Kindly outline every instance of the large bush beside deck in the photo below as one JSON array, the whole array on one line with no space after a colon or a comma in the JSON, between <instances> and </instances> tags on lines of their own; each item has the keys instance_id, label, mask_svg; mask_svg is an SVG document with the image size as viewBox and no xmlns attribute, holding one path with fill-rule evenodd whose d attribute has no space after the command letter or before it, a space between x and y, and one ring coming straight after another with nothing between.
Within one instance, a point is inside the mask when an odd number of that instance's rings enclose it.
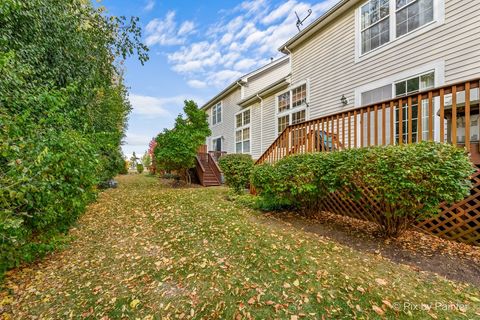
<instances>
[{"instance_id":1,"label":"large bush beside deck","mask_svg":"<svg viewBox=\"0 0 480 320\"><path fill-rule=\"evenodd\" d=\"M304 210L321 210L325 199L329 193L341 191L349 200L358 201L363 197L368 197L379 207L383 214L373 214L368 218L378 224L382 233L387 236L398 236L415 221L435 216L438 212L438 206L443 202L452 203L460 200L468 194L471 187L469 177L473 172L473 167L465 151L450 145L430 142L399 146L383 146L348 150L329 153L315 153L286 157L274 165L264 164L255 167L252 174L252 183L259 195L270 203L285 203Z\"/></svg>"},{"instance_id":2,"label":"large bush beside deck","mask_svg":"<svg viewBox=\"0 0 480 320\"><path fill-rule=\"evenodd\" d=\"M120 147L126 126L127 116L131 109L119 62L136 52L142 62L147 61L146 47L140 43L141 33L137 25L138 20L105 15L104 9L95 7L85 0L31 0L27 1L1 0L0 5L0 261L0 279L4 271L26 261L31 261L55 247L66 231L96 196L97 186L126 169Z\"/></svg>"},{"instance_id":3,"label":"large bush beside deck","mask_svg":"<svg viewBox=\"0 0 480 320\"><path fill-rule=\"evenodd\" d=\"M240 194L247 188L250 180L250 176L253 168L254 163L250 155L244 154L227 154L229 155L222 156L219 160L219 165L224 175L226 184L233 189L236 193Z\"/></svg>"}]
</instances>

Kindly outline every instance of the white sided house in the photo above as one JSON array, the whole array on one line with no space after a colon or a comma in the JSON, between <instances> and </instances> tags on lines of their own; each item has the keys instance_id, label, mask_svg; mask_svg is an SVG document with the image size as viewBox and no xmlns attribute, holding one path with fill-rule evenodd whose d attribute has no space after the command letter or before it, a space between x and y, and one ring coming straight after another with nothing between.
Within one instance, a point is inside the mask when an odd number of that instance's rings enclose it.
<instances>
[{"instance_id":1,"label":"white sided house","mask_svg":"<svg viewBox=\"0 0 480 320\"><path fill-rule=\"evenodd\" d=\"M330 151L378 145L397 145L414 143L426 140L449 143L466 149L478 170L471 177L473 185L470 195L454 205L441 204L438 217L419 222L416 227L449 239L480 245L480 123L479 119L480 63L480 0L340 0L334 7L278 49L287 56L247 76L225 90L204 106L212 120L222 111L221 119L211 122L213 135L209 140L208 150L251 154L257 164L266 162L273 163L288 155L301 153ZM376 211L376 206L346 203L341 196L332 193L324 202L325 210L362 219L369 214L384 214ZM254 79L263 77L265 85L253 85ZM362 213L367 207L369 211L366 216ZM282 70L281 74L274 72L275 68Z\"/></svg>"},{"instance_id":2,"label":"white sided house","mask_svg":"<svg viewBox=\"0 0 480 320\"><path fill-rule=\"evenodd\" d=\"M289 86L290 63L289 56L285 56L240 78L225 89L202 107L206 111L212 134L207 140L208 151L232 153L246 153L257 159L277 136L274 119L276 95ZM304 116L301 121L305 120Z\"/></svg>"},{"instance_id":3,"label":"white sided house","mask_svg":"<svg viewBox=\"0 0 480 320\"><path fill-rule=\"evenodd\" d=\"M209 116L212 134L208 141L208 150L232 153L247 153L257 160L288 126L396 98L480 77L480 15L480 1L462 0L343 0L278 49L287 56L243 77L231 85L203 106ZM427 99L422 100L420 112L414 102L410 113L406 102L400 115L399 109L386 110L384 116L380 110L378 115L387 125L378 124L377 134L381 137L385 136L385 144L429 139L430 133L436 141L441 140L441 128L450 139L448 108L451 103L451 95L445 97L446 110L442 122L439 115L439 98L434 96L431 111ZM360 145L373 143L374 117L373 113L358 125L357 132L341 133L338 139L353 140ZM472 113L470 121L470 141L479 141L478 111ZM456 142L465 142L465 127L457 116ZM470 91L471 101L478 101L478 89ZM465 103L465 93L459 92L456 103ZM337 129L335 122L333 134Z\"/></svg>"}]
</instances>

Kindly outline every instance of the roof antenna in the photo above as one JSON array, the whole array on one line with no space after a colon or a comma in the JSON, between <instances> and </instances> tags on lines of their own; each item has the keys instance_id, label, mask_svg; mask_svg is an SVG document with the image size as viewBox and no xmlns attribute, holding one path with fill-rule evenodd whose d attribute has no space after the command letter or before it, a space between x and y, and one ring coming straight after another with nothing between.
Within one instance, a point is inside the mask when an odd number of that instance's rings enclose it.
<instances>
[{"instance_id":1,"label":"roof antenna","mask_svg":"<svg viewBox=\"0 0 480 320\"><path fill-rule=\"evenodd\" d=\"M303 20L301 19L300 18L297 12L295 10L295 12L297 19L296 25L298 30L299 30L300 33L301 31L301 26L303 26L303 21L304 23L306 19L312 14L312 10L310 9L308 9L308 14Z\"/></svg>"}]
</instances>

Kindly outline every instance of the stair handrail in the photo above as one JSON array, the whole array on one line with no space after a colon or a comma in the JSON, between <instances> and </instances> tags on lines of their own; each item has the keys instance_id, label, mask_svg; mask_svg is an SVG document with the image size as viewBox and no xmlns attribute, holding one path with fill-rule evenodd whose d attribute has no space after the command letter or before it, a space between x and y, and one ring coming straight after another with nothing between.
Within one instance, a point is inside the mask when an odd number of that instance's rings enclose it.
<instances>
[{"instance_id":1,"label":"stair handrail","mask_svg":"<svg viewBox=\"0 0 480 320\"><path fill-rule=\"evenodd\" d=\"M201 161L198 155L195 156L196 162L196 166L198 175L200 182L201 185L204 185L204 177L205 169L201 162Z\"/></svg>"},{"instance_id":2,"label":"stair handrail","mask_svg":"<svg viewBox=\"0 0 480 320\"><path fill-rule=\"evenodd\" d=\"M221 183L221 176L222 172L214 158L209 152L208 155L208 161L212 170L212 171L215 175L219 183Z\"/></svg>"}]
</instances>

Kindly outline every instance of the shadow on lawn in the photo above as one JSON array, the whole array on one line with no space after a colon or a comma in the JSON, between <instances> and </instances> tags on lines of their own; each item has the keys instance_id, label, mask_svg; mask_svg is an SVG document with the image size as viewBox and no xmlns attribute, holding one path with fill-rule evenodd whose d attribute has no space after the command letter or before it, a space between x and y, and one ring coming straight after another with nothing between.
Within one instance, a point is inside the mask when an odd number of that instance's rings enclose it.
<instances>
[{"instance_id":1,"label":"shadow on lawn","mask_svg":"<svg viewBox=\"0 0 480 320\"><path fill-rule=\"evenodd\" d=\"M285 223L298 229L324 237L328 238L358 251L378 255L397 263L408 265L418 272L426 271L438 274L450 280L465 282L480 287L480 248L439 238L434 236L415 231L409 231L397 239L387 239L375 237L376 227L372 223L348 217L341 216L325 212L319 213L315 216L307 218L298 214L290 212L270 213L267 216L274 219L265 219L264 223L272 224Z\"/></svg>"}]
</instances>

